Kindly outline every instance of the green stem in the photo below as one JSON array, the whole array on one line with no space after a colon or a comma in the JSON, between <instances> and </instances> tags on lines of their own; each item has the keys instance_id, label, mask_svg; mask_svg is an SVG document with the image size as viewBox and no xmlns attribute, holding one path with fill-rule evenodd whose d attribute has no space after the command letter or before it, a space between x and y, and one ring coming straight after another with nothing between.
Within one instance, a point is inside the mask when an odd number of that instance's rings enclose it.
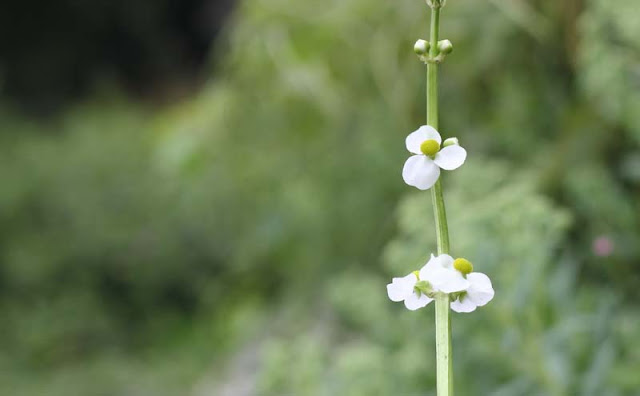
<instances>
[{"instance_id":1,"label":"green stem","mask_svg":"<svg viewBox=\"0 0 640 396\"><path fill-rule=\"evenodd\" d=\"M453 389L452 351L451 338L451 324L449 302L449 296L440 292L435 298L436 333L437 383L437 396L453 396ZM440 178L431 189L437 238L437 250L439 254L449 254L449 240L446 213ZM427 124L438 130L438 64L430 61L427 65ZM438 43L440 12L440 5L432 8L431 17L430 40L430 58L434 59L438 54Z\"/></svg>"},{"instance_id":2,"label":"green stem","mask_svg":"<svg viewBox=\"0 0 640 396\"><path fill-rule=\"evenodd\" d=\"M452 346L451 343L451 327L449 301L449 296L445 294L441 294L435 298L436 334L436 347L437 365L436 369L437 387L437 396L453 396Z\"/></svg>"}]
</instances>

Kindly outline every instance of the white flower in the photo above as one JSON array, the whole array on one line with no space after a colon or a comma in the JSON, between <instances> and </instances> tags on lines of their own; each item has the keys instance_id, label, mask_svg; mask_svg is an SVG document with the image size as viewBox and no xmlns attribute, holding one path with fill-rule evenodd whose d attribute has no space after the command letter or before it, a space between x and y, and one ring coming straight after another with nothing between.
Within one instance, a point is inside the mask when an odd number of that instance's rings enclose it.
<instances>
[{"instance_id":1,"label":"white flower","mask_svg":"<svg viewBox=\"0 0 640 396\"><path fill-rule=\"evenodd\" d=\"M389 298L393 301L396 302L404 301L405 306L410 310L416 310L425 306L433 300L415 288L418 281L418 275L412 273L402 278L393 278L392 283L387 285L387 290Z\"/></svg>"},{"instance_id":2,"label":"white flower","mask_svg":"<svg viewBox=\"0 0 640 396\"><path fill-rule=\"evenodd\" d=\"M446 293L453 293L463 291L470 287L470 282L465 278L461 272L454 268L454 259L446 253L435 257L432 254L430 259L424 267L420 270L419 275L421 280L425 280L429 282L434 291L440 291Z\"/></svg>"},{"instance_id":3,"label":"white flower","mask_svg":"<svg viewBox=\"0 0 640 396\"><path fill-rule=\"evenodd\" d=\"M388 297L395 302L404 301L406 307L411 310L416 310L427 305L432 301L435 293L446 293L454 300L450 305L451 309L457 312L472 312L479 306L485 305L493 299L495 293L490 280L487 275L473 271L473 265L467 260L463 258L454 259L445 253L436 257L432 255L430 259L420 271L416 271L402 278L393 278L392 283L387 285Z\"/></svg>"},{"instance_id":4,"label":"white flower","mask_svg":"<svg viewBox=\"0 0 640 396\"><path fill-rule=\"evenodd\" d=\"M467 154L465 149L456 144L448 145L441 149L442 140L440 135L433 127L425 125L412 133L406 138L406 144L407 150L416 155L411 156L405 163L403 170L403 179L409 185L416 187L421 190L426 190L432 187L437 180L440 174L440 169L453 170L461 166L465 161Z\"/></svg>"},{"instance_id":5,"label":"white flower","mask_svg":"<svg viewBox=\"0 0 640 396\"><path fill-rule=\"evenodd\" d=\"M451 303L451 309L457 312L464 313L472 312L479 306L483 306L493 299L495 293L490 280L488 276L482 273L473 272L468 274L466 278L470 283L469 288L459 296L456 300Z\"/></svg>"}]
</instances>

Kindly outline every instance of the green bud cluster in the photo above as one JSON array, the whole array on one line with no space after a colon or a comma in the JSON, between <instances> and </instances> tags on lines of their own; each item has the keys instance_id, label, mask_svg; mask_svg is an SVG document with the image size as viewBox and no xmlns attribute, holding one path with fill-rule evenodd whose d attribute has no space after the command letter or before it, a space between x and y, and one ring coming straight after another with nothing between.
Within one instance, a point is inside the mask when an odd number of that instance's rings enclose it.
<instances>
[{"instance_id":1,"label":"green bud cluster","mask_svg":"<svg viewBox=\"0 0 640 396\"><path fill-rule=\"evenodd\" d=\"M415 42L414 47L414 51L418 56L420 60L424 63L441 63L447 55L453 51L453 46L450 40L445 39L445 40L438 41L436 48L437 50L437 55L433 56L430 55L431 45L427 40L420 39Z\"/></svg>"},{"instance_id":2,"label":"green bud cluster","mask_svg":"<svg viewBox=\"0 0 640 396\"><path fill-rule=\"evenodd\" d=\"M432 8L441 8L445 6L446 4L446 0L426 0L427 5Z\"/></svg>"}]
</instances>

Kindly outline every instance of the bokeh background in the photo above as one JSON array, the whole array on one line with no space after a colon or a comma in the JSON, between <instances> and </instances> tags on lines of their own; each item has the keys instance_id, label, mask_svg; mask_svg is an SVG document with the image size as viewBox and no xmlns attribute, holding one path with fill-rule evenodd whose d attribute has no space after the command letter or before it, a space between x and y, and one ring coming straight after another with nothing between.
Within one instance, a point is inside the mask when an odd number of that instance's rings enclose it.
<instances>
[{"instance_id":1,"label":"bokeh background","mask_svg":"<svg viewBox=\"0 0 640 396\"><path fill-rule=\"evenodd\" d=\"M26 2L7 0L0 7L0 394L16 396L57 395L192 396L435 395L433 307L412 313L387 299L385 286L391 278L420 267L435 248L430 196L404 185L399 174L406 156L403 138L424 120L424 68L411 51L414 40L428 36L428 10L423 1L167 0ZM637 0L450 0L442 14L442 36L455 44L441 72L441 133L458 137L471 154L465 167L443 177L454 255L470 258L478 270L491 275L497 293L493 302L472 315L453 315L456 386L459 395L576 395L595 396L640 395L640 207L640 18Z\"/></svg>"}]
</instances>

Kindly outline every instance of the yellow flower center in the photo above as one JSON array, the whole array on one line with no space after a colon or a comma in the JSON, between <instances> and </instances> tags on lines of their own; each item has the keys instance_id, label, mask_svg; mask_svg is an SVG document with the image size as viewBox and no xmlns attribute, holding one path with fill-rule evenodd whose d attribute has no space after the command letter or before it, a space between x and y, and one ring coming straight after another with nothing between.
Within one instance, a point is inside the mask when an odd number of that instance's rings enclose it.
<instances>
[{"instance_id":1,"label":"yellow flower center","mask_svg":"<svg viewBox=\"0 0 640 396\"><path fill-rule=\"evenodd\" d=\"M420 147L421 152L428 156L432 157L433 156L440 150L440 144L435 140L431 139L423 142Z\"/></svg>"},{"instance_id":2,"label":"yellow flower center","mask_svg":"<svg viewBox=\"0 0 640 396\"><path fill-rule=\"evenodd\" d=\"M454 261L453 265L456 270L457 270L463 274L466 275L472 272L473 270L473 265L467 260L463 258L459 258L455 260Z\"/></svg>"}]
</instances>

